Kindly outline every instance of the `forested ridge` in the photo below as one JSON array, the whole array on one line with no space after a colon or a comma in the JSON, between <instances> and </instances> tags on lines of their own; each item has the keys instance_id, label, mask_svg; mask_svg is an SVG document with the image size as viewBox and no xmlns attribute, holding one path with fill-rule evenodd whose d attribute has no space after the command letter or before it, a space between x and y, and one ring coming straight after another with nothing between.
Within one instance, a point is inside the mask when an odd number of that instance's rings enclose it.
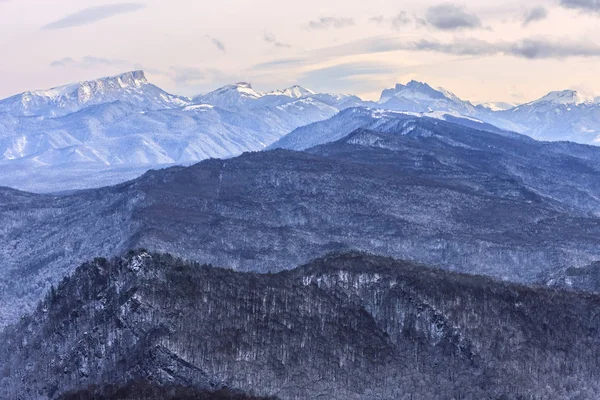
<instances>
[{"instance_id":1,"label":"forested ridge","mask_svg":"<svg viewBox=\"0 0 600 400\"><path fill-rule=\"evenodd\" d=\"M359 253L330 255L288 272L273 274L242 273L186 261L164 254L150 254L143 251L110 260L98 259L84 264L53 290L32 315L7 328L0 338L0 398L53 398L108 382L118 388L140 380L166 387L171 385L211 391L226 387L258 395L289 399L325 398L338 399L595 399L600 393L600 378L599 296L542 288L531 288L480 277L446 272L411 263Z\"/></svg>"}]
</instances>

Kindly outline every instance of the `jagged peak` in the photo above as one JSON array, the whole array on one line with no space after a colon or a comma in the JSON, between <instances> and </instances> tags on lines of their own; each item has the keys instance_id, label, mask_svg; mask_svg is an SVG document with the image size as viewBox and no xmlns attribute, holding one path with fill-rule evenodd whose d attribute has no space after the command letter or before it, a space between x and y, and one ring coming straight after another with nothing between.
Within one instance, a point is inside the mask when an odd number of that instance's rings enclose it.
<instances>
[{"instance_id":1,"label":"jagged peak","mask_svg":"<svg viewBox=\"0 0 600 400\"><path fill-rule=\"evenodd\" d=\"M433 89L430 85L424 82L419 81L415 80L411 80L404 86L408 88L421 89L425 88L426 89Z\"/></svg>"},{"instance_id":2,"label":"jagged peak","mask_svg":"<svg viewBox=\"0 0 600 400\"><path fill-rule=\"evenodd\" d=\"M424 95L433 98L442 98L446 97L456 101L459 98L445 89L435 89L426 83L414 80L411 80L405 85L397 83L394 88L386 89L382 92L381 97L379 102L381 103L385 102L391 98L397 96L402 96L417 93L420 95Z\"/></svg>"},{"instance_id":3,"label":"jagged peak","mask_svg":"<svg viewBox=\"0 0 600 400\"><path fill-rule=\"evenodd\" d=\"M93 80L89 80L56 87L45 90L36 90L24 92L24 95L30 95L56 98L66 94L80 89L81 88L116 86L120 88L131 88L140 87L148 83L144 71L140 70L130 71L117 75L105 77Z\"/></svg>"}]
</instances>

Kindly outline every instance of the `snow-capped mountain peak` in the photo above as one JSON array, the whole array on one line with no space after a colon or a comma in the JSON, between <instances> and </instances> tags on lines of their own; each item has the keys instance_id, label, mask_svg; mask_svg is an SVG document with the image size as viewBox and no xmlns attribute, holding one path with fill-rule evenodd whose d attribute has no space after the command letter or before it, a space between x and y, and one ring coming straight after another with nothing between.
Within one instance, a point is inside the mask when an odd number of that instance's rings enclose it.
<instances>
[{"instance_id":1,"label":"snow-capped mountain peak","mask_svg":"<svg viewBox=\"0 0 600 400\"><path fill-rule=\"evenodd\" d=\"M554 91L549 93L545 96L539 99L532 102L528 103L528 105L532 105L544 103L551 103L559 105L578 105L586 103L593 103L593 99L586 97L582 95L578 92L574 90L565 90L561 91Z\"/></svg>"},{"instance_id":2,"label":"snow-capped mountain peak","mask_svg":"<svg viewBox=\"0 0 600 400\"><path fill-rule=\"evenodd\" d=\"M85 97L95 91L103 93L117 90L133 88L138 88L148 83L144 72L140 70L138 71L131 71L115 76L65 85L46 90L36 90L28 91L23 93L24 98L41 97L45 97L51 99L56 99L62 96L71 95L75 92L81 97Z\"/></svg>"},{"instance_id":3,"label":"snow-capped mountain peak","mask_svg":"<svg viewBox=\"0 0 600 400\"><path fill-rule=\"evenodd\" d=\"M227 88L234 90L244 95L252 97L259 98L263 96L263 94L258 92L253 89L251 83L247 82L238 82L233 85L231 85Z\"/></svg>"},{"instance_id":4,"label":"snow-capped mountain peak","mask_svg":"<svg viewBox=\"0 0 600 400\"><path fill-rule=\"evenodd\" d=\"M0 112L7 112L14 115L29 116L57 117L76 112L88 106L118 101L126 103L143 110L153 110L179 107L189 104L188 99L172 95L149 83L143 71L138 70L124 73L119 75L65 85L46 90L35 90L22 93L0 101Z\"/></svg>"},{"instance_id":5,"label":"snow-capped mountain peak","mask_svg":"<svg viewBox=\"0 0 600 400\"><path fill-rule=\"evenodd\" d=\"M198 96L192 100L196 103L204 103L213 105L221 108L228 109L235 108L248 105L249 103L262 98L265 94L255 91L252 87L251 83L245 82L238 82L234 84L224 86L206 94Z\"/></svg>"},{"instance_id":6,"label":"snow-capped mountain peak","mask_svg":"<svg viewBox=\"0 0 600 400\"><path fill-rule=\"evenodd\" d=\"M400 84L396 84L395 88L384 90L379 101L380 105L385 103L394 97L419 100L426 99L444 99L446 98L455 101L460 101L457 96L446 90L437 90L426 83L413 80L404 85Z\"/></svg>"},{"instance_id":7,"label":"snow-capped mountain peak","mask_svg":"<svg viewBox=\"0 0 600 400\"><path fill-rule=\"evenodd\" d=\"M378 103L384 108L402 111L422 112L439 111L452 112L464 115L473 115L475 112L475 108L470 102L462 100L450 91L443 89L435 89L426 83L413 80L404 85L398 84L393 88L384 90Z\"/></svg>"},{"instance_id":8,"label":"snow-capped mountain peak","mask_svg":"<svg viewBox=\"0 0 600 400\"><path fill-rule=\"evenodd\" d=\"M265 95L276 96L283 96L292 98L297 99L314 95L316 94L314 91L304 88L298 85L293 86L285 89L276 90L268 93Z\"/></svg>"}]
</instances>

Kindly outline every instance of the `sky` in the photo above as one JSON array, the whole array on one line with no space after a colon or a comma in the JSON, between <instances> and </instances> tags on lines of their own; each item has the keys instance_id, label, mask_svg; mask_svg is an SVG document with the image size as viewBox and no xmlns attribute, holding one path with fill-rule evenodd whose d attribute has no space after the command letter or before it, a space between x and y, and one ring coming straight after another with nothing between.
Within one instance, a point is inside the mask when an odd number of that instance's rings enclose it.
<instances>
[{"instance_id":1,"label":"sky","mask_svg":"<svg viewBox=\"0 0 600 400\"><path fill-rule=\"evenodd\" d=\"M588 96L600 96L600 0L481 1L469 0L450 2L430 0L298 0L138 0L126 1L68 0L0 0L0 98L33 89L43 89L77 81L93 79L142 68L150 81L172 93L190 96L200 94L237 81L250 81L256 90L265 91L298 84L320 92L351 93L375 101L383 89L414 79L450 90L460 97L476 103L498 101L518 103L536 99L553 90L575 89Z\"/></svg>"}]
</instances>

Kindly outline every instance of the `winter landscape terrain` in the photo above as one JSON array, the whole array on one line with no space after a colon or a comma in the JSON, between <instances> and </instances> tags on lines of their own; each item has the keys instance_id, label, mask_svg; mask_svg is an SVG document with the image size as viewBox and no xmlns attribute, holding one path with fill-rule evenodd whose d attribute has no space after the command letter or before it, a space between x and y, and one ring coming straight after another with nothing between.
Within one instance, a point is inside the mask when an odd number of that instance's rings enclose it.
<instances>
[{"instance_id":1,"label":"winter landscape terrain","mask_svg":"<svg viewBox=\"0 0 600 400\"><path fill-rule=\"evenodd\" d=\"M409 0L199 1L101 0L59 1L0 0L0 400L600 400L600 0L481 1Z\"/></svg>"},{"instance_id":2,"label":"winter landscape terrain","mask_svg":"<svg viewBox=\"0 0 600 400\"><path fill-rule=\"evenodd\" d=\"M596 147L599 105L571 91L555 92L529 104L474 104L415 80L384 90L379 101L363 101L358 96L317 93L299 86L262 93L243 81L194 97L173 96L149 82L142 70L42 91L31 91L0 100L0 398L12 399L496 399L594 399L600 397L600 323L596 310L600 302L600 147Z\"/></svg>"}]
</instances>

